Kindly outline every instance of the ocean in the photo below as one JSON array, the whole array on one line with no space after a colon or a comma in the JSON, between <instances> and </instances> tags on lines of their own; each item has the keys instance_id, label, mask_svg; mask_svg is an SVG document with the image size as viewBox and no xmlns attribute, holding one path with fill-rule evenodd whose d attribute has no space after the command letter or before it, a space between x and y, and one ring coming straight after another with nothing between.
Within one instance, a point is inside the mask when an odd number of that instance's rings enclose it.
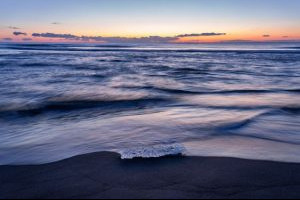
<instances>
[{"instance_id":1,"label":"ocean","mask_svg":"<svg viewBox=\"0 0 300 200\"><path fill-rule=\"evenodd\" d=\"M91 152L106 151L119 152L124 159L138 157L155 157L181 153L188 156L205 156L228 157L289 162L300 162L300 43L201 44L137 45L65 44L9 44L0 44L0 165L38 164L51 162Z\"/></svg>"}]
</instances>

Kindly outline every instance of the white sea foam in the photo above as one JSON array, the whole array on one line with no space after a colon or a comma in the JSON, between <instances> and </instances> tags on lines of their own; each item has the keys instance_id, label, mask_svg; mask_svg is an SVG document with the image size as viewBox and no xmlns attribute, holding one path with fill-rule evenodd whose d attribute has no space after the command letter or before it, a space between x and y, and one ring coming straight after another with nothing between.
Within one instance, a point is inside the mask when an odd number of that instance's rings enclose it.
<instances>
[{"instance_id":1,"label":"white sea foam","mask_svg":"<svg viewBox=\"0 0 300 200\"><path fill-rule=\"evenodd\" d=\"M146 147L141 147L126 149L119 151L120 154L122 159L145 158L156 158L164 156L173 155L183 155L185 151L185 147L183 145L179 144L170 144L168 145L158 145Z\"/></svg>"}]
</instances>

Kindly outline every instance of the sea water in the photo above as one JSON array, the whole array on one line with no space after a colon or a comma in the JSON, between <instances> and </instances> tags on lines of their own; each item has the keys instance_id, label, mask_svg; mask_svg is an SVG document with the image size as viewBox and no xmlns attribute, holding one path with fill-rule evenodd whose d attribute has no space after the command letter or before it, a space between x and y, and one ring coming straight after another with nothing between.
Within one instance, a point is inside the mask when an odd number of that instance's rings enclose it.
<instances>
[{"instance_id":1,"label":"sea water","mask_svg":"<svg viewBox=\"0 0 300 200\"><path fill-rule=\"evenodd\" d=\"M81 154L100 151L112 151L121 153L123 158L144 157L156 157L171 154L182 154L190 156L219 156L291 162L300 162L300 43L270 43L185 45L181 44L165 45L140 45L62 44L10 44L0 44L0 164L38 164L56 161Z\"/></svg>"}]
</instances>

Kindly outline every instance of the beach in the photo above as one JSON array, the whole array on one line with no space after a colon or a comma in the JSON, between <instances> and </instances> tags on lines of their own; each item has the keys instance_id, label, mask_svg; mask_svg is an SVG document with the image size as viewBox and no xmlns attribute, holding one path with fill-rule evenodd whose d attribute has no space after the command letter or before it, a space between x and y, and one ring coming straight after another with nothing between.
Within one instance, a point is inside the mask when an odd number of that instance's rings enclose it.
<instances>
[{"instance_id":1,"label":"beach","mask_svg":"<svg viewBox=\"0 0 300 200\"><path fill-rule=\"evenodd\" d=\"M36 199L40 198L44 199L73 198L99 198L103 199L120 198L131 198L136 199L140 198L189 199L199 198L212 199L220 198L225 199L234 199L245 198L249 199L270 198L274 199L287 198L300 198L300 165L292 163L247 160L243 159L214 157L191 157L173 156L149 159L144 159L122 160L119 154L107 152L100 152L77 156L72 158L57 162L43 165L11 166L0 166L0 199L21 199L32 198Z\"/></svg>"},{"instance_id":2,"label":"beach","mask_svg":"<svg viewBox=\"0 0 300 200\"><path fill-rule=\"evenodd\" d=\"M158 0L154 1L126 0L76 0L71 2L66 0L0 0L0 199L300 199L300 0L289 0L258 1Z\"/></svg>"}]
</instances>

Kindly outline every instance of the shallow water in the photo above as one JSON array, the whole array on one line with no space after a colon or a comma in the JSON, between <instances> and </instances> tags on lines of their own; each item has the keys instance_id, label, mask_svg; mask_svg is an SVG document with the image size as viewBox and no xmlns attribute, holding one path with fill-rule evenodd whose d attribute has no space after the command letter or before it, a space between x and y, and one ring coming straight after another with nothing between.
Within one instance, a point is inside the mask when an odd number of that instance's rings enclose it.
<instances>
[{"instance_id":1,"label":"shallow water","mask_svg":"<svg viewBox=\"0 0 300 200\"><path fill-rule=\"evenodd\" d=\"M292 162L300 162L300 44L239 44L205 45L165 45L147 46L130 45L126 46L118 45L113 46L66 44L0 44L0 164L32 164L52 162L80 154L98 151L136 152L144 148L152 154L164 152L174 146L184 150L183 154L205 156L223 156Z\"/></svg>"}]
</instances>

